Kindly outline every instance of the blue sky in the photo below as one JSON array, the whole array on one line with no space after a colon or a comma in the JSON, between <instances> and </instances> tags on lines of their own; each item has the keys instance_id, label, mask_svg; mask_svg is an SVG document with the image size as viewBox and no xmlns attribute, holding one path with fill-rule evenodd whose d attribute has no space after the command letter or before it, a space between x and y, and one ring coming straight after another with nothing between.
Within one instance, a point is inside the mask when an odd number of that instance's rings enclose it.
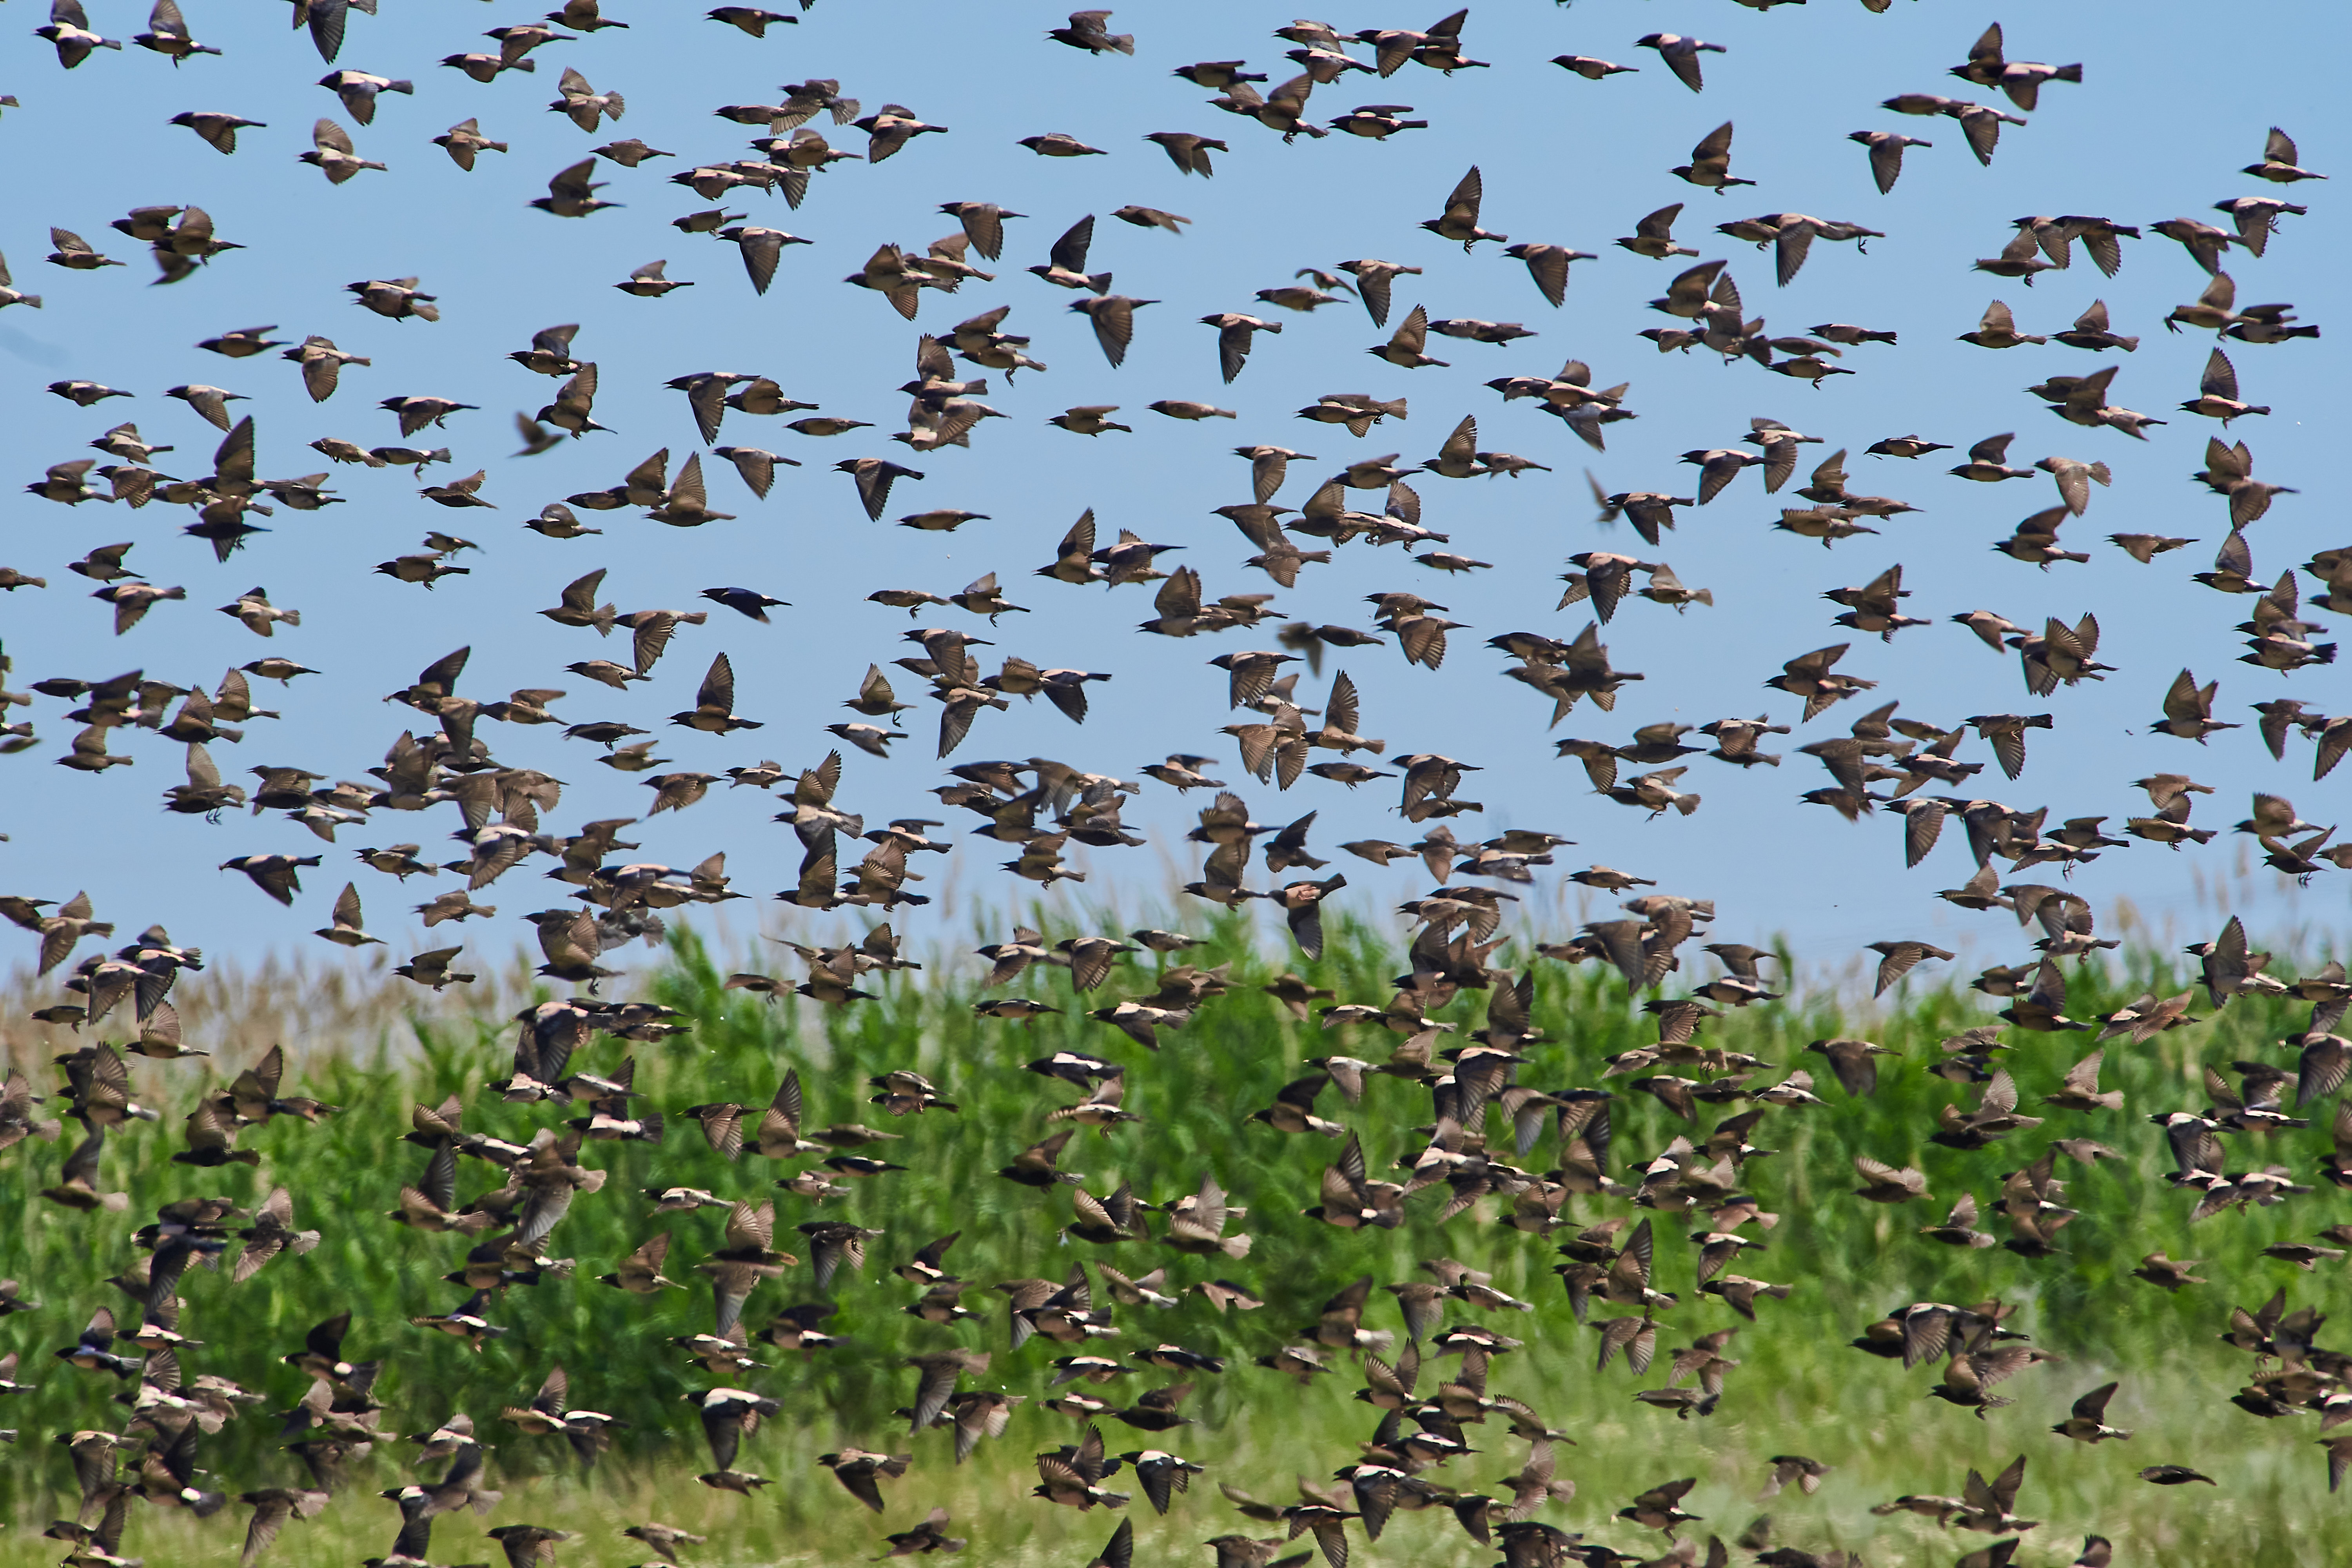
<instances>
[{"instance_id":1,"label":"blue sky","mask_svg":"<svg viewBox=\"0 0 2352 1568\"><path fill-rule=\"evenodd\" d=\"M389 1L354 16L338 65L415 81L414 96L385 95L371 127L313 82L329 69L282 11L190 0L198 39L224 48L179 68L134 47L65 73L36 37L29 2L0 47L10 197L0 235L17 287L47 297L0 315L12 479L0 563L50 579L0 601L12 685L133 668L185 685L283 653L324 673L260 688L270 722L215 754L232 777L257 762L355 777L417 716L376 700L469 642L465 691L555 685L566 720L622 719L658 731L675 768L814 763L867 663L909 653L908 625L955 625L995 640L987 652L1111 672L1082 729L1041 702L984 715L954 761L1047 755L1129 779L1166 752L1232 754L1217 654L1271 645L1270 628L1178 643L1129 629L1150 614L1149 588L1079 589L1030 576L1080 511L1182 547L1213 594L1270 587L1214 507L1249 498L1230 447L1250 441L1316 453L1280 498L1296 505L1340 459L1430 457L1454 422L1550 467L1515 479L1423 482L1426 523L1496 569L1463 580L1417 566L1398 549L1346 548L1278 598L1286 618L1367 625L1363 594L1409 589L1449 605L1457 633L1442 670L1409 669L1392 646L1326 660L1364 689L1363 732L1478 763L1463 837L1506 825L1565 833L1560 870L1593 860L1717 901L1719 941L1786 934L1807 958L1832 963L1881 936L1974 942L1984 962L2018 957L2007 915L1967 916L1933 899L1970 869L1957 830L1921 868L1901 870L1899 820L1848 824L1794 797L1828 781L1807 758L1743 774L1703 757L1683 784L1704 794L1696 816L1652 820L1591 795L1550 740L1623 740L1641 723L1763 713L1793 723L1797 702L1759 684L1801 652L1853 640L1843 668L1911 717L2051 711L2021 779L1979 784L2011 805L2108 816L2111 831L2146 804L2128 781L2180 770L2216 788L2196 823L2226 829L2257 788L2289 795L2305 817L2333 821L2344 774L2314 786L2301 742L2273 764L2249 727L2206 747L2147 733L2183 664L2219 679L2221 717L2280 694L2344 707L2335 670L2291 679L2234 663L2246 610L2189 582L2225 533L2224 504L2188 480L2216 427L2173 406L2193 395L2212 336L2162 328L2206 279L2179 245L2127 240L2120 277L2079 258L2031 288L1970 273L2026 213L2103 215L2139 226L2270 192L2238 173L2274 120L2297 135L2305 165L2341 172L2328 134L2340 16L2310 7L2258 93L2216 89L2211 8L2184 3L2012 10L2012 58L2081 62L1985 169L1949 121L1901 119L1878 101L1902 91L1994 97L1944 73L1997 12L1902 1L1883 16L1832 0L1759 14L1696 1L1472 7L1465 46L1494 66L1447 78L1415 66L1316 89L1318 120L1360 102L1408 103L1432 125L1379 143L1341 135L1291 144L1232 115L1171 68L1242 56L1277 79L1290 7L1213 3L1120 10L1137 55L1092 58L1044 40L1051 5L823 1L764 40L657 7L613 0L631 26L539 50L537 72L477 84L438 58L537 14L519 5ZM159 792L181 780L179 747L142 734L135 764L97 778L47 760L64 752L64 703L34 706L43 745L0 762L0 887L62 899L81 886L125 932L160 920L184 941L255 956L309 936L347 878L397 952L435 944L405 915L448 880L402 887L358 866L352 847L418 837L434 856L455 814L382 815L333 847L274 816L165 816ZM67 510L23 493L86 441L135 418L169 474L201 474L217 436L164 388L207 382L247 395L265 478L314 472L306 442L398 441L380 398L431 394L477 405L430 442L454 448L435 481L485 469L496 511L430 506L404 469L332 468L344 506L286 512L226 566L172 508ZM951 129L818 176L800 210L740 192L728 208L815 242L788 249L773 289L755 298L731 247L667 226L707 205L667 175L690 164L751 155L718 103L773 101L779 83L836 77L871 111L884 101ZM609 511L602 537L558 542L522 531L549 500L614 483L654 449L698 445L680 395L662 384L711 369L775 376L794 395L875 428L811 440L739 414L720 439L802 459L759 501L707 457L713 503L737 520L680 531ZM1773 531L1781 498L1745 475L1657 551L1593 521L1583 470L1611 489L1689 491L1691 448L1734 445L1753 416L1778 417L1852 453L1854 487L1923 509L1829 552ZM1660 357L1639 331L1680 266L1608 243L1652 208L1685 203L1677 232L1737 279L1777 333L1838 320L1900 331L1898 348L1861 347L1822 389L1697 355ZM2267 479L2295 486L2250 533L2265 579L2346 540L2328 522L2325 471L2346 410L2334 339L2231 349L2246 395L2273 413L2234 426ZM1547 735L1541 700L1481 639L1508 629L1573 637L1586 607L1555 613L1564 556L1612 548L1668 562L1717 597L1681 616L1630 600L1607 630L1617 667L1645 674L1611 716L1583 709ZM1416 301L1436 315L1523 322L1537 333L1507 347L1433 339L1451 368L1394 369L1364 354L1384 337L1352 300L1263 336L1233 387L1196 318L1289 280L1296 269L1380 256L1426 269L1399 281L1391 323ZM2103 915L2126 900L2168 942L2218 926L2224 907L2262 929L2338 914L2332 873L2299 894L2259 866L2245 875L2244 838L2175 854L2137 843L2074 879ZM913 457L886 439L919 331L1003 304L1049 368L989 397L972 448ZM2116 471L2064 542L2093 553L2044 574L1989 548L2053 500L2048 482L1969 486L1941 470L1862 456L1880 437L1914 432L1956 446L2017 431L2011 462L2074 456ZM699 590L740 584L792 601L758 626L720 609L670 647L652 684L624 696L562 673L616 647L531 615L580 574L624 608L700 606ZM942 202L983 200L1032 216L1009 227L996 282L927 299L914 326L840 279L885 240L919 247L954 226ZM644 857L686 866L718 847L778 931L799 847L749 790L632 830ZM1264 821L1321 811L1313 845L1346 870L1363 908L1416 896L1429 884L1334 853L1339 841L1412 836L1390 784L1240 791ZM2024 625L2096 613L2116 672L2048 699L1943 616L1988 607ZM2232 257L2241 302L2291 300L2331 331L2325 284L2345 249L2334 185L2308 184L2265 258ZM515 459L511 415L547 402L555 384L508 363L538 327L582 322L574 353L601 367L596 417L614 433ZM551 728L484 725L499 757L566 781L554 826L641 812L647 792ZM1549 307L1517 262L1421 233L1471 164L1485 175L1484 223L1601 256L1575 266L1565 309ZM1636 411L1591 452L1481 383L1579 357ZM1071 296L1023 272L1087 213L1099 215L1092 267L1140 310L1132 352L1114 371ZM185 282L152 288L143 248L107 227L132 205L195 203L244 248ZM231 363L195 341L263 321L372 358L314 407L275 354ZM1867 254L1824 244L1777 290L1769 258L1711 226L1759 212L1799 211L1882 230ZM2022 388L2122 358L2116 398L2168 419L2146 444L2052 418ZM889 763L851 755L844 799L873 820L929 811L930 704ZM2029 332L2063 329L2095 297L2143 342L2129 356L1953 342L2004 299ZM159 584L185 586L125 637L63 563L103 542L139 541L131 563ZM678 156L596 174L624 205L567 222L529 209L555 172L609 139L635 136ZM954 505L990 515L951 536L869 523L833 463L887 455L927 475L900 485L886 516ZM1902 563L1907 609L1939 622L1895 639L1848 638L1822 592ZM919 624L864 595L898 585L948 593L994 569L1029 614L986 624L932 610ZM738 672L738 710L767 727L722 741L662 723L724 649ZM951 935L1034 891L965 852L950 921L917 916L912 936ZM1291 412L1328 391L1410 397L1411 417L1357 441ZM303 899L282 911L218 862L248 852L325 853ZM480 542L436 592L371 573L446 527ZM1667 176L1725 119L1738 125L1733 171L1759 183L1719 198ZM620 92L628 115L587 135L546 107L567 64ZM335 188L295 158L327 115L351 129L361 154L390 165ZM506 916L475 941L499 954L549 905L534 867L480 894ZM1084 890L1134 904L1165 885L1154 849L1096 856ZM343 285L417 275L440 322L387 321L354 307ZM1632 46L1662 28L1697 33L1729 51L1706 57L1703 95ZM212 609L254 584L305 623L265 644ZM1898 130L1935 142L1913 150L1899 185L1874 189L1853 130ZM182 110L267 121L231 158L163 121ZM1129 817L1174 847L1202 800L1149 784ZM1218 136L1213 180L1183 177L1142 137L1161 130ZM508 143L468 175L428 140L477 116ZM131 264L70 274L42 264L51 224ZM1084 438L1047 426L1076 405L1117 403L1134 434ZM2201 542L2144 568L2103 542L2110 531L2189 535ZM697 286L641 301L611 287L642 262ZM40 390L83 376L137 394L84 411ZM1039 159L1016 140L1059 130L1109 151L1084 159ZM1591 84L1546 62L1561 52L1600 55L1642 68ZM1146 411L1156 398L1218 403L1238 420L1181 425ZM111 38L144 30L143 7L94 0L92 25ZM1184 214L1181 237L1110 221L1127 203ZM1413 12L1347 9L1340 27L1426 25ZM1844 732L1849 703L1785 739L1782 749ZM1532 899L1557 938L1577 909Z\"/></svg>"}]
</instances>

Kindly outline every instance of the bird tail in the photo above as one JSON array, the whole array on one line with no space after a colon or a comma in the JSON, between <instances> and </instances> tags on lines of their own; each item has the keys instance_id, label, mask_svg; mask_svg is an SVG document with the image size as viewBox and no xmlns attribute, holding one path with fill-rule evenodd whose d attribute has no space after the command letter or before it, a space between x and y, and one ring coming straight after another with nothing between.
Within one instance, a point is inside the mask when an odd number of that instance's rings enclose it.
<instances>
[{"instance_id":1,"label":"bird tail","mask_svg":"<svg viewBox=\"0 0 2352 1568\"><path fill-rule=\"evenodd\" d=\"M2058 68L2053 79L2072 83L2080 84L2083 80L2083 68L2078 62Z\"/></svg>"},{"instance_id":2,"label":"bird tail","mask_svg":"<svg viewBox=\"0 0 2352 1568\"><path fill-rule=\"evenodd\" d=\"M382 90L413 95L415 90L413 81L402 79L389 82Z\"/></svg>"},{"instance_id":3,"label":"bird tail","mask_svg":"<svg viewBox=\"0 0 2352 1568\"><path fill-rule=\"evenodd\" d=\"M1677 796L1675 802L1675 808L1682 815L1686 816L1694 813L1701 805L1701 797L1696 794L1685 794Z\"/></svg>"}]
</instances>

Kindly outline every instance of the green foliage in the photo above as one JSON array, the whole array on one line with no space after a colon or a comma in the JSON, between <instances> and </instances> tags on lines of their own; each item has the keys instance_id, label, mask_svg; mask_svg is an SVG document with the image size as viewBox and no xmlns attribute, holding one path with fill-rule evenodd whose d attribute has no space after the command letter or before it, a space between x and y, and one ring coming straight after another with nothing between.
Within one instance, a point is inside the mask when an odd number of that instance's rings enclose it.
<instances>
[{"instance_id":1,"label":"green foliage","mask_svg":"<svg viewBox=\"0 0 2352 1568\"><path fill-rule=\"evenodd\" d=\"M1378 1029L1322 1030L1259 992L1276 972L1232 919L1184 960L1232 965L1233 988L1150 1054L1082 1012L1150 989L1156 963L1128 963L1101 992L1074 999L1064 970L1034 970L1015 990L1067 1009L1028 1028L975 1016L971 984L929 972L865 977L877 1000L832 1012L723 988L727 973L692 933L679 933L648 994L685 1014L692 1032L656 1046L600 1039L574 1066L605 1073L634 1052L643 1103L673 1118L663 1144L591 1142L583 1161L610 1172L603 1192L578 1199L547 1244L575 1276L504 1294L488 1315L509 1331L478 1352L407 1320L456 1307L461 1237L417 1234L383 1218L425 1158L404 1139L412 1105L464 1096L467 1129L520 1142L582 1108L504 1104L479 1087L506 1071L509 1025L417 1028L415 1047L290 1040L287 1088L342 1108L313 1126L285 1117L245 1135L262 1164L201 1171L171 1163L178 1116L243 1062L132 1063L136 1095L164 1115L109 1142L101 1184L129 1194L128 1214L78 1215L37 1199L67 1144L24 1143L0 1156L0 1265L42 1308L0 1322L36 1391L0 1408L24 1437L0 1471L0 1514L18 1535L73 1509L71 1468L51 1434L121 1424L115 1381L51 1360L139 1255L129 1233L164 1201L202 1192L251 1206L281 1184L320 1243L240 1284L199 1268L184 1280L187 1370L233 1377L268 1400L203 1446L201 1462L228 1491L300 1480L268 1415L299 1398L306 1379L278 1361L313 1323L350 1308L349 1359L383 1359L384 1432L423 1432L460 1409L475 1416L508 1500L488 1524L533 1521L590 1532L562 1563L623 1562L619 1526L654 1517L713 1535L687 1563L863 1558L935 1503L951 1508L979 1562L1085 1563L1117 1521L1031 1500L1029 1455L1076 1436L1072 1422L1039 1409L1058 1347L1042 1338L1009 1352L1000 1282L1106 1261L1132 1276L1165 1263L1171 1289L1223 1276L1263 1296L1264 1309L1220 1315L1195 1293L1168 1310L1118 1309L1116 1352L1166 1340L1232 1360L1227 1372L1193 1378L1190 1427L1159 1437L1105 1422L1111 1450L1164 1445L1212 1467L1164 1522L1137 1499L1139 1548L1154 1561L1199 1561L1206 1535L1247 1529L1209 1482L1291 1501L1291 1479L1351 1463L1374 1424L1348 1361L1306 1391L1251 1363L1311 1324L1323 1300L1356 1277L1407 1281L1423 1258L1458 1258L1535 1310L1485 1316L1527 1348L1496 1359L1491 1382L1578 1438L1560 1461L1580 1495L1542 1517L1632 1552L1659 1544L1611 1515L1638 1489L1684 1473L1703 1478L1687 1502L1727 1538L1744 1526L1771 1453L1807 1453L1836 1467L1820 1496L1772 1502L1783 1541L1866 1551L1874 1563L1945 1561L1978 1542L1866 1510L1901 1492L1958 1493L1964 1472L2032 1456L2021 1512L2045 1520L2032 1562L2090 1531L2116 1537L2118 1562L2336 1562L2315 1423L2259 1421L2226 1403L2250 1363L2217 1342L2232 1303L2343 1306L2344 1265L2306 1275L2260 1252L2347 1217L2336 1188L2189 1226L2154 1113L2205 1106L2202 1066L2263 1058L2291 1068L2298 1007L2242 998L2201 1025L2107 1051L2103 1081L2126 1109L2087 1116L2040 1107L2090 1037L2009 1031L2004 1060L2044 1126L1973 1153L1929 1144L1937 1110L1979 1093L1930 1074L1942 1037L1988 1019L1982 1000L1949 979L1914 984L1883 1015L1824 994L1751 1007L1708 1024L1706 1040L1792 1069L1811 1039L1859 1034L1890 1047L1874 1097L1852 1100L1821 1070L1822 1107L1769 1112L1743 1180L1780 1222L1734 1269L1796 1287L1748 1326L1696 1289L1683 1216L1657 1213L1657 1289L1676 1293L1650 1375L1592 1369L1598 1336L1577 1323L1555 1279L1553 1243L1499 1225L1492 1197L1441 1226L1444 1188L1415 1196L1399 1230L1342 1233L1303 1216L1337 1144L1249 1121L1313 1055L1386 1056ZM683 1395L713 1384L667 1342L710 1327L710 1291L693 1266L718 1243L723 1211L656 1215L645 1191L679 1184L778 1205L778 1247L806 1256L794 1225L836 1217L882 1230L866 1268L833 1282L842 1345L730 1378L782 1404L738 1462L779 1482L751 1500L693 1486L709 1456ZM1105 1249L1063 1237L1070 1201L994 1175L1076 1093L1023 1065L1065 1047L1127 1063L1135 1125L1074 1137L1060 1163L1100 1195L1126 1179L1148 1201L1171 1202L1213 1174L1248 1213L1227 1227L1255 1238L1245 1259L1195 1259L1140 1243ZM1742 1106L1704 1107L1695 1128L1605 1073L1603 1058L1655 1037L1615 974L1543 963L1522 1084L1615 1090L1612 1165L1637 1163ZM1936 1377L1844 1348L1866 1322L1906 1302L2014 1302L2015 1324L2065 1359L2002 1386L2020 1402L1983 1421L1924 1397ZM862 1121L898 1136L866 1150L904 1166L815 1206L770 1184L807 1162L724 1161L677 1112L699 1101L764 1106L788 1068L803 1078L810 1128ZM2096 1137L2120 1152L2092 1169L2060 1161L2074 1220L2053 1259L1935 1246L1915 1233L2063 1136ZM945 1436L891 1418L914 1386L902 1357L952 1345L995 1352L981 1384L1027 1395L1007 1435L957 1469ZM271 1562L348 1562L382 1552L397 1521L370 1492L413 1479L404 1444L383 1442L323 1519L289 1527ZM522 1436L496 1419L561 1362L575 1403L625 1421L613 1453L583 1485L560 1439ZM1426 1142L1427 1091L1380 1077L1352 1110L1329 1089L1317 1109L1358 1129L1377 1177ZM1716 1415L1685 1423L1631 1396L1664 1382L1671 1347L1735 1325L1737 1367ZM917 1294L888 1269L947 1231L977 1321L938 1328L898 1310ZM1401 956L1366 929L1335 921L1326 958L1297 972L1347 1001L1383 997ZM242 1527L142 1508L124 1551L158 1562L225 1561ZM816 1453L850 1444L917 1456L875 1521L813 1464ZM1360 1562L1488 1563L1442 1510L1400 1516ZM2091 1450L2047 1434L2074 1395L2119 1376L2111 1420L2140 1435ZM2277 1162L2309 1182L2333 1105L2316 1104L2313 1131L2229 1142L2232 1168ZM960 1110L895 1120L867 1102L867 1078L897 1067L924 1072ZM2183 980L2142 960L2130 974L2080 971L2068 1006L2082 1017ZM1435 1483L1492 1492L1526 1448L1493 1422ZM648 1300L595 1281L657 1231L674 1237L667 1272L688 1286ZM1892 1209L1851 1197L1858 1153L1924 1171L1932 1199ZM2128 1277L2142 1253L2199 1258L2211 1284L2168 1295ZM814 1296L806 1262L753 1294L748 1324ZM2223 1489L2150 1489L2133 1472L2157 1461L2197 1465ZM490 1555L466 1514L442 1521L436 1560ZM1629 1209L1587 1194L1562 1211L1579 1226ZM1106 1391L1118 1403L1170 1379L1145 1368ZM498 1184L490 1166L462 1163L460 1199ZM1376 1290L1367 1324L1402 1332L1390 1298ZM1443 1015L1466 1035L1484 1005L1472 994ZM1558 1152L1549 1131L1519 1163L1541 1170Z\"/></svg>"}]
</instances>

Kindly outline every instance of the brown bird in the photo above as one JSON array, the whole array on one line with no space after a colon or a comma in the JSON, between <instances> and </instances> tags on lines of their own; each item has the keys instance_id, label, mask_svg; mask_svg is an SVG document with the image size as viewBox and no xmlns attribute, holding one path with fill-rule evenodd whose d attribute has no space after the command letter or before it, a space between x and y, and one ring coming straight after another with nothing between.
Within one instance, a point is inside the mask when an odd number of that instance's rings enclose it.
<instances>
[{"instance_id":1,"label":"brown bird","mask_svg":"<svg viewBox=\"0 0 2352 1568\"><path fill-rule=\"evenodd\" d=\"M1733 121L1727 121L1702 139L1691 151L1691 163L1668 171L1688 184L1714 190L1719 196L1734 186L1756 184L1755 181L1732 176L1728 172L1734 132ZM1692 69L1696 70L1695 56Z\"/></svg>"},{"instance_id":2,"label":"brown bird","mask_svg":"<svg viewBox=\"0 0 2352 1568\"><path fill-rule=\"evenodd\" d=\"M1509 237L1487 231L1479 226L1484 184L1479 169L1474 165L1448 196L1440 217L1423 222L1421 227L1442 237L1461 242L1466 255L1480 239L1503 244Z\"/></svg>"}]
</instances>

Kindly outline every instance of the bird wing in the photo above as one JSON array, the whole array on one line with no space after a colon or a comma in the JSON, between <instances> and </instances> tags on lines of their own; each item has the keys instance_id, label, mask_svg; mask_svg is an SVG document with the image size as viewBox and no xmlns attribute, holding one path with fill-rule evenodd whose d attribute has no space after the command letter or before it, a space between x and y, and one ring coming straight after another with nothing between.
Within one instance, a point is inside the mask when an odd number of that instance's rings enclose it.
<instances>
[{"instance_id":1,"label":"bird wing","mask_svg":"<svg viewBox=\"0 0 2352 1568\"><path fill-rule=\"evenodd\" d=\"M1414 355L1421 355L1425 349L1429 319L1424 306L1417 304L1392 335L1389 346Z\"/></svg>"},{"instance_id":2,"label":"bird wing","mask_svg":"<svg viewBox=\"0 0 2352 1568\"><path fill-rule=\"evenodd\" d=\"M1084 273L1094 231L1094 215L1089 214L1076 222L1054 243L1049 251L1049 262L1052 267L1073 273Z\"/></svg>"},{"instance_id":3,"label":"bird wing","mask_svg":"<svg viewBox=\"0 0 2352 1568\"><path fill-rule=\"evenodd\" d=\"M723 652L716 656L698 691L697 708L722 715L730 714L734 704L734 677L730 658Z\"/></svg>"},{"instance_id":4,"label":"bird wing","mask_svg":"<svg viewBox=\"0 0 2352 1568\"><path fill-rule=\"evenodd\" d=\"M1477 223L1483 198L1483 179L1479 167L1473 165L1450 194L1445 204L1447 216L1452 217L1458 214L1473 226Z\"/></svg>"}]
</instances>

